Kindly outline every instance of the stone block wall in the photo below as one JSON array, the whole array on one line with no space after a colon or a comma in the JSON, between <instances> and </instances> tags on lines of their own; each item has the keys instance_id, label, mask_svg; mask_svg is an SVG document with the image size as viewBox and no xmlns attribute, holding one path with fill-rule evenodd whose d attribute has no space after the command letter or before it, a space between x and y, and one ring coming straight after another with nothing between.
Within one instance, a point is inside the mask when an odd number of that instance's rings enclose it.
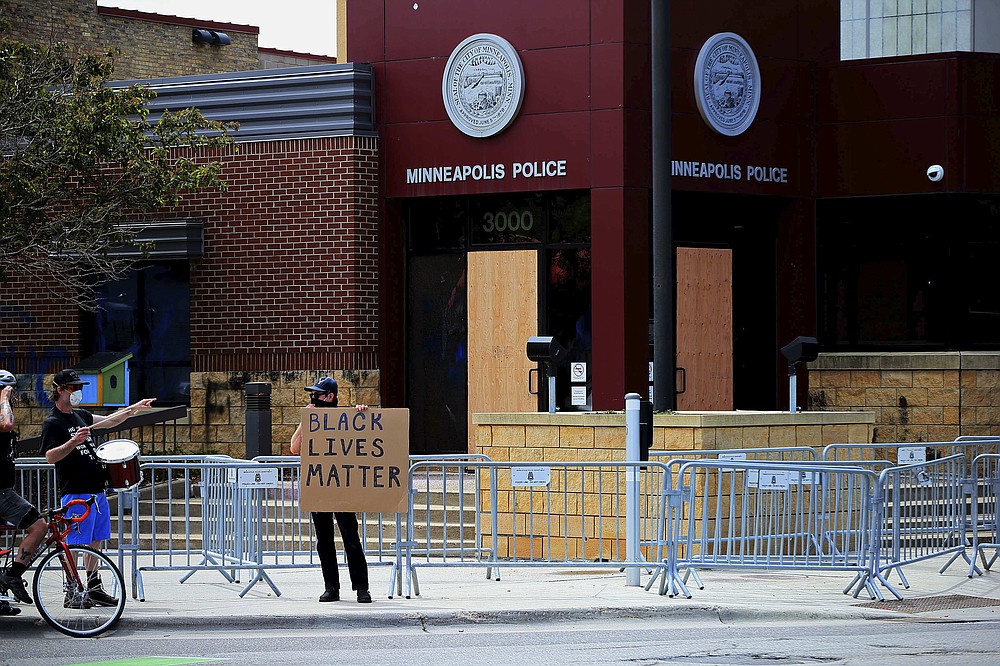
<instances>
[{"instance_id":1,"label":"stone block wall","mask_svg":"<svg viewBox=\"0 0 1000 666\"><path fill-rule=\"evenodd\" d=\"M303 389L324 375L336 378L339 386L339 401L341 405L367 404L373 407L381 406L378 370L333 370L327 371L225 372L192 372L191 391L191 404L186 422L181 422L165 436L160 428L148 427L141 433L131 433L136 440L146 442L145 453L170 454L223 454L242 459L246 452L246 401L244 385L249 382L266 382L272 385L271 401L272 419L272 450L274 455L289 455L289 441L299 421L302 407L308 404L308 395ZM44 383L51 381L51 374L37 377L27 375L19 376L15 419L22 439L39 436L43 422L53 406L46 396L34 389L37 379ZM87 407L88 411L98 414L108 414L120 408Z\"/></svg>"},{"instance_id":2,"label":"stone block wall","mask_svg":"<svg viewBox=\"0 0 1000 666\"><path fill-rule=\"evenodd\" d=\"M614 468L586 470L564 478L552 466L550 488L530 493L524 488L499 487L496 501L499 527L496 544L498 557L543 557L580 559L624 559L624 506L618 506L618 499L624 500L624 475ZM815 448L818 454L824 445L836 443L870 443L874 417L867 413L703 412L655 415L652 451L669 451L804 446ZM473 414L477 451L497 462L612 462L625 460L625 414L621 413L587 413ZM480 477L480 499L486 512L492 508L488 479ZM529 505L537 516L533 535L527 510ZM548 531L548 513L552 513L552 531ZM652 482L645 474L642 483Z\"/></svg>"},{"instance_id":3,"label":"stone block wall","mask_svg":"<svg viewBox=\"0 0 1000 666\"><path fill-rule=\"evenodd\" d=\"M339 405L366 404L380 407L379 388L379 372L375 370L220 372L192 372L190 417L191 423L191 445L197 452L216 453L240 457L245 455L245 434L246 400L243 386L250 381L271 383L272 436L272 450L274 455L289 455L289 441L299 421L302 407L308 404L308 394L303 389L323 376L331 376L339 382Z\"/></svg>"},{"instance_id":4,"label":"stone block wall","mask_svg":"<svg viewBox=\"0 0 1000 666\"><path fill-rule=\"evenodd\" d=\"M1000 435L1000 352L942 352L938 353L861 353L823 354L809 366L808 410L865 411L875 414L874 442L949 441L960 435Z\"/></svg>"}]
</instances>

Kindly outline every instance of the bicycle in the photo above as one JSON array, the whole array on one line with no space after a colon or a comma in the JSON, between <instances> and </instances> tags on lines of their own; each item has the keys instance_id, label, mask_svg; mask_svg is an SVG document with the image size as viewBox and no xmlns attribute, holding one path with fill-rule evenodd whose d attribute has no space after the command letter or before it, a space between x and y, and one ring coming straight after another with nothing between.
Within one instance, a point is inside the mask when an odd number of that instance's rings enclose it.
<instances>
[{"instance_id":1,"label":"bicycle","mask_svg":"<svg viewBox=\"0 0 1000 666\"><path fill-rule=\"evenodd\" d=\"M116 625L124 611L126 591L123 575L113 561L103 553L85 545L68 545L65 540L66 535L89 514L97 496L92 496L89 500L73 499L64 506L46 511L43 515L48 527L48 535L31 559L29 567L37 562L32 583L34 603L39 613L51 627L70 636L80 638L97 636ZM94 565L89 570L100 574L106 589L118 602L112 606L104 606L91 602L87 577L87 559ZM5 558L5 565L9 567L15 553L14 548L0 548L0 558ZM66 518L66 514L73 506L86 506L84 513ZM18 531L14 525L0 525L0 532ZM14 597L0 593L0 602L17 601Z\"/></svg>"}]
</instances>

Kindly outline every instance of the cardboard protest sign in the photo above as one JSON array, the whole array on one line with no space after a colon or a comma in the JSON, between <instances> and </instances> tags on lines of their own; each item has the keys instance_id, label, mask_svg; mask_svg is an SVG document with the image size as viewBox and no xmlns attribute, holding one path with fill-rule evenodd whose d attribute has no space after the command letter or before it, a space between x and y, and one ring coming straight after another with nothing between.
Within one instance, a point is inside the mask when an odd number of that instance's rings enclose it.
<instances>
[{"instance_id":1,"label":"cardboard protest sign","mask_svg":"<svg viewBox=\"0 0 1000 666\"><path fill-rule=\"evenodd\" d=\"M407 507L409 446L409 409L371 409L359 412L352 408L302 409L301 430L302 434L300 480L300 505L303 510L315 511L374 512L392 513L405 511Z\"/></svg>"}]
</instances>

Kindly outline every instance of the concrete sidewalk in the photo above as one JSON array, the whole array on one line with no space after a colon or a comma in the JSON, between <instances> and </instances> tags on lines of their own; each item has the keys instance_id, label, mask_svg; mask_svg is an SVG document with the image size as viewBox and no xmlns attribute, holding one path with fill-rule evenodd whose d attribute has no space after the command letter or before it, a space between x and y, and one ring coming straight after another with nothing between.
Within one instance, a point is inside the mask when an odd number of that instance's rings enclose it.
<instances>
[{"instance_id":1,"label":"concrete sidewalk","mask_svg":"<svg viewBox=\"0 0 1000 666\"><path fill-rule=\"evenodd\" d=\"M936 572L947 560L941 557L909 566L904 571L911 585L899 602L883 587L886 602L875 604L864 592L857 600L842 592L853 576L838 572L700 570L705 590L690 586L693 598L659 596L654 590L626 586L626 575L616 569L551 567L539 568L504 566L500 581L486 579L485 567L418 568L420 596L388 598L390 567L370 566L373 604L358 604L351 590L345 590L341 602L320 603L316 600L323 589L319 569L270 570L269 575L282 594L277 596L265 582L259 582L242 599L239 595L254 574L245 571L241 583L229 583L217 572L198 572L181 585L182 572L144 572L145 602L129 598L120 627L125 628L197 627L297 628L327 624L373 627L564 621L614 617L637 617L767 621L852 620L901 617L971 621L1000 619L1000 570L970 579L958 561L942 575ZM345 567L341 580L349 581ZM898 576L889 578L895 586Z\"/></svg>"}]
</instances>

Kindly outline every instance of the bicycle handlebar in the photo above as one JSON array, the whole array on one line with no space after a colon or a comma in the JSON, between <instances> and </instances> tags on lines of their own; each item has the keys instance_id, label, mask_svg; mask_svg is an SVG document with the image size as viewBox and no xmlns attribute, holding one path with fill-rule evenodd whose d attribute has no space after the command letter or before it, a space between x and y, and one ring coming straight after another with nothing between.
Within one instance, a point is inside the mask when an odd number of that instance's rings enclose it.
<instances>
[{"instance_id":1,"label":"bicycle handlebar","mask_svg":"<svg viewBox=\"0 0 1000 666\"><path fill-rule=\"evenodd\" d=\"M96 501L98 495L91 495L90 499L73 499L60 508L51 510L49 513L52 518L59 517L68 522L79 523L86 519L90 512L92 507ZM73 515L68 517L65 514L74 506L84 506L86 510L82 513Z\"/></svg>"}]
</instances>

